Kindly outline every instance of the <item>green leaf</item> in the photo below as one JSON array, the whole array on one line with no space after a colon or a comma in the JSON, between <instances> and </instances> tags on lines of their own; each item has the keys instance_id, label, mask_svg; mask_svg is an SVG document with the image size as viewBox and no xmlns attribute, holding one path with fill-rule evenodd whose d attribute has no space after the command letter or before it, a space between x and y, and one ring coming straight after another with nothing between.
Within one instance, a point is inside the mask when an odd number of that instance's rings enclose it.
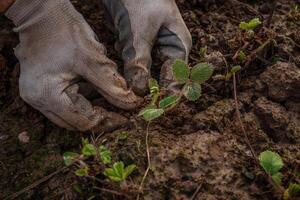
<instances>
[{"instance_id":1,"label":"green leaf","mask_svg":"<svg viewBox=\"0 0 300 200\"><path fill-rule=\"evenodd\" d=\"M276 173L271 176L273 181L278 185L281 185L282 175L279 171L278 173Z\"/></svg>"},{"instance_id":2,"label":"green leaf","mask_svg":"<svg viewBox=\"0 0 300 200\"><path fill-rule=\"evenodd\" d=\"M175 78L178 82L185 82L189 79L190 71L190 70L187 64L182 60L177 59L174 63L172 69L173 67L173 74Z\"/></svg>"},{"instance_id":3,"label":"green leaf","mask_svg":"<svg viewBox=\"0 0 300 200\"><path fill-rule=\"evenodd\" d=\"M88 172L89 168L87 167L83 167L85 168L81 168L77 170L76 170L75 174L80 177L88 175Z\"/></svg>"},{"instance_id":4,"label":"green leaf","mask_svg":"<svg viewBox=\"0 0 300 200\"><path fill-rule=\"evenodd\" d=\"M72 152L65 152L63 155L64 164L67 166L70 166L73 162L74 158L75 158L79 156L79 154Z\"/></svg>"},{"instance_id":5,"label":"green leaf","mask_svg":"<svg viewBox=\"0 0 300 200\"><path fill-rule=\"evenodd\" d=\"M132 164L130 165L125 168L125 172L123 178L125 179L136 169L136 165Z\"/></svg>"},{"instance_id":6,"label":"green leaf","mask_svg":"<svg viewBox=\"0 0 300 200\"><path fill-rule=\"evenodd\" d=\"M232 75L233 74L238 72L242 69L241 66L234 66L231 70Z\"/></svg>"},{"instance_id":7,"label":"green leaf","mask_svg":"<svg viewBox=\"0 0 300 200\"><path fill-rule=\"evenodd\" d=\"M104 175L110 178L112 181L119 182L125 180L123 179L124 173L124 163L122 162L118 162L114 163L114 164L112 168L106 168L104 172Z\"/></svg>"},{"instance_id":8,"label":"green leaf","mask_svg":"<svg viewBox=\"0 0 300 200\"><path fill-rule=\"evenodd\" d=\"M289 198L300 197L300 185L295 183L290 183L289 186L289 188L287 189Z\"/></svg>"},{"instance_id":9,"label":"green leaf","mask_svg":"<svg viewBox=\"0 0 300 200\"><path fill-rule=\"evenodd\" d=\"M238 53L238 59L240 62L244 62L247 58L246 53L245 55L244 51L240 50Z\"/></svg>"},{"instance_id":10,"label":"green leaf","mask_svg":"<svg viewBox=\"0 0 300 200\"><path fill-rule=\"evenodd\" d=\"M283 166L283 162L279 154L276 153L268 150L269 151L265 151L260 154L259 157L260 164L266 172L272 176L278 173L279 171Z\"/></svg>"},{"instance_id":11,"label":"green leaf","mask_svg":"<svg viewBox=\"0 0 300 200\"><path fill-rule=\"evenodd\" d=\"M199 83L203 83L209 79L212 75L214 70L214 68L211 64L207 63L200 63L192 68L191 75L191 80L192 80Z\"/></svg>"},{"instance_id":12,"label":"green leaf","mask_svg":"<svg viewBox=\"0 0 300 200\"><path fill-rule=\"evenodd\" d=\"M92 144L87 144L83 147L82 152L82 154L85 156L92 156L97 154L97 152L96 147Z\"/></svg>"},{"instance_id":13,"label":"green leaf","mask_svg":"<svg viewBox=\"0 0 300 200\"><path fill-rule=\"evenodd\" d=\"M118 173L117 175L113 168L107 168L105 169L103 174L113 181L118 182L119 182L123 181L122 177L118 176Z\"/></svg>"},{"instance_id":14,"label":"green leaf","mask_svg":"<svg viewBox=\"0 0 300 200\"><path fill-rule=\"evenodd\" d=\"M249 30L247 31L252 30L253 30L257 27L262 24L262 23L259 18L255 18L253 19L248 22L244 22L244 21L240 23L239 27L241 28L239 29L245 30Z\"/></svg>"},{"instance_id":15,"label":"green leaf","mask_svg":"<svg viewBox=\"0 0 300 200\"><path fill-rule=\"evenodd\" d=\"M151 121L160 117L164 112L164 110L162 109L148 109L146 110L142 113L143 117L146 121Z\"/></svg>"},{"instance_id":16,"label":"green leaf","mask_svg":"<svg viewBox=\"0 0 300 200\"><path fill-rule=\"evenodd\" d=\"M176 102L180 99L176 96L174 95L167 97L163 99L159 102L159 108L164 109L176 103L178 103Z\"/></svg>"},{"instance_id":17,"label":"green leaf","mask_svg":"<svg viewBox=\"0 0 300 200\"><path fill-rule=\"evenodd\" d=\"M111 157L111 151L108 150L105 146L101 145L99 148L99 152L101 159L104 164L108 164L111 163L112 157L111 159L112 155Z\"/></svg>"},{"instance_id":18,"label":"green leaf","mask_svg":"<svg viewBox=\"0 0 300 200\"><path fill-rule=\"evenodd\" d=\"M144 112L148 112L146 111L152 109L157 109L157 106L155 105L149 104L151 105L148 105L139 112L138 116L142 116L146 113Z\"/></svg>"},{"instance_id":19,"label":"green leaf","mask_svg":"<svg viewBox=\"0 0 300 200\"><path fill-rule=\"evenodd\" d=\"M199 99L201 95L202 91L201 86L199 83L193 82L192 83L188 83L184 86L183 91L184 96L189 100L191 101L195 101Z\"/></svg>"},{"instance_id":20,"label":"green leaf","mask_svg":"<svg viewBox=\"0 0 300 200\"><path fill-rule=\"evenodd\" d=\"M122 162L116 162L115 164L114 162L113 169L115 173L118 177L123 177L124 171L124 163Z\"/></svg>"}]
</instances>

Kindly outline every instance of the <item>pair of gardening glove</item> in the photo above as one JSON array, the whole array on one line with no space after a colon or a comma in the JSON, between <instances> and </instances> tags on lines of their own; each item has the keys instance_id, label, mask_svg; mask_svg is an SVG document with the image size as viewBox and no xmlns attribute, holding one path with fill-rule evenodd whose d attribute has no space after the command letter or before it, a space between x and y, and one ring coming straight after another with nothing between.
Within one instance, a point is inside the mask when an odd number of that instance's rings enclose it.
<instances>
[{"instance_id":1,"label":"pair of gardening glove","mask_svg":"<svg viewBox=\"0 0 300 200\"><path fill-rule=\"evenodd\" d=\"M135 94L144 95L147 90L147 84L150 77L151 57L151 51L154 44L158 45L166 61L162 68L161 81L165 84L170 84L173 80L170 63L176 58L187 60L191 45L191 36L182 18L174 0L102 0L111 15L119 35L116 47L121 54L124 61L124 73L125 79L118 73L116 64L106 56L106 49L97 39L96 35L81 15L75 9L69 0L16 0L6 13L7 17L13 21L16 26L15 30L19 35L20 43L15 49L15 54L20 62L21 71L19 83L21 97L29 104L41 112L54 123L62 127L72 130L86 131L91 129L105 131L110 131L126 123L127 119L115 113L108 111L101 107L92 105L79 91L79 82L83 79L90 83L107 101L117 107L128 110L138 107L143 99ZM131 89L127 86L126 79L129 84Z\"/></svg>"}]
</instances>

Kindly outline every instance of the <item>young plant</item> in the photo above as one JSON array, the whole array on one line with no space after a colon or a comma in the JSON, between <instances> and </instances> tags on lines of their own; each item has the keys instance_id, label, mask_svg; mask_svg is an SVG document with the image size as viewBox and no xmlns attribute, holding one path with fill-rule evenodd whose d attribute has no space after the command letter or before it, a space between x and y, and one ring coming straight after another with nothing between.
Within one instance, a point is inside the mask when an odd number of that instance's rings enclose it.
<instances>
[{"instance_id":1,"label":"young plant","mask_svg":"<svg viewBox=\"0 0 300 200\"><path fill-rule=\"evenodd\" d=\"M260 25L262 24L262 23L259 18L255 18L247 22L244 21L240 22L239 26L241 30L250 31L252 31Z\"/></svg>"},{"instance_id":2,"label":"young plant","mask_svg":"<svg viewBox=\"0 0 300 200\"><path fill-rule=\"evenodd\" d=\"M273 181L278 185L281 185L282 174L279 172L282 168L284 164L279 154L276 153L271 151L265 151L261 153L259 157L259 161L261 166L265 171L267 174L271 176Z\"/></svg>"},{"instance_id":3,"label":"young plant","mask_svg":"<svg viewBox=\"0 0 300 200\"><path fill-rule=\"evenodd\" d=\"M201 85L211 77L213 73L214 69L212 65L207 63L202 63L198 64L191 69L189 67L184 61L180 60L175 60L175 61L172 67L173 74L177 82L183 86L181 91L179 95L172 95L167 97L163 99L158 102L160 95L160 91L159 86L156 80L152 79L149 82L149 87L151 92L151 96L152 100L150 105L146 106L138 115L143 117L146 121L151 121L158 118L164 114L167 109L176 104L181 100L182 96L184 96L191 101L195 101L199 99L202 94L202 89Z\"/></svg>"},{"instance_id":4,"label":"young plant","mask_svg":"<svg viewBox=\"0 0 300 200\"><path fill-rule=\"evenodd\" d=\"M239 25L240 29L246 31L247 31L249 37L252 38L254 35L254 29L258 27L258 26L262 24L262 23L259 18L255 18L253 19L248 22L246 22L242 21Z\"/></svg>"},{"instance_id":5,"label":"young plant","mask_svg":"<svg viewBox=\"0 0 300 200\"><path fill-rule=\"evenodd\" d=\"M65 152L63 155L64 164L67 166L71 166L71 165L75 164L78 168L75 172L76 175L80 177L88 176L89 175L90 167L85 161L89 159L89 158L93 158L95 162L99 162L99 164L109 165L112 161L112 155L111 151L104 146L102 145L98 147L93 144L89 143L88 139L83 139L82 142L83 146L81 150L81 154L80 154L73 152ZM103 173L110 179L110 180L120 182L120 181L124 181L132 172L136 167L135 165L130 165L125 168L124 163L119 161L113 164L112 168L106 167Z\"/></svg>"},{"instance_id":6,"label":"young plant","mask_svg":"<svg viewBox=\"0 0 300 200\"><path fill-rule=\"evenodd\" d=\"M125 181L130 174L136 169L136 165L132 164L126 167L125 166L123 162L117 162L111 167L113 168L106 168L104 172L105 177L106 176L111 180L116 182L120 182Z\"/></svg>"},{"instance_id":7,"label":"young plant","mask_svg":"<svg viewBox=\"0 0 300 200\"><path fill-rule=\"evenodd\" d=\"M279 171L283 168L284 164L280 155L274 152L268 150L263 152L259 155L259 162L261 166L270 177L275 184L281 187L282 181L282 173ZM283 197L284 200L290 200L300 196L300 185L296 183L290 183L288 188L284 190Z\"/></svg>"}]
</instances>

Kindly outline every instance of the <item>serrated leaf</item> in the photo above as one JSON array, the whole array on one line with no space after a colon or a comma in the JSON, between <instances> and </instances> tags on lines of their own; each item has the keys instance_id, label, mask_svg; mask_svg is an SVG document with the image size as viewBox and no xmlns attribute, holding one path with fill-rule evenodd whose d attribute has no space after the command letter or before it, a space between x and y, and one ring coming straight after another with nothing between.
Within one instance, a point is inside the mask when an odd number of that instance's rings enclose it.
<instances>
[{"instance_id":1,"label":"serrated leaf","mask_svg":"<svg viewBox=\"0 0 300 200\"><path fill-rule=\"evenodd\" d=\"M173 74L175 78L178 82L185 82L189 79L190 71L190 70L187 64L182 60L177 59L174 63L172 69L173 70Z\"/></svg>"},{"instance_id":2,"label":"serrated leaf","mask_svg":"<svg viewBox=\"0 0 300 200\"><path fill-rule=\"evenodd\" d=\"M231 70L232 75L233 74L238 72L242 69L241 66L234 66Z\"/></svg>"},{"instance_id":3,"label":"serrated leaf","mask_svg":"<svg viewBox=\"0 0 300 200\"><path fill-rule=\"evenodd\" d=\"M244 21L240 23L240 26L239 24L240 29L245 30L253 30L261 24L262 24L262 23L259 18L255 18L253 19L248 22L244 22Z\"/></svg>"},{"instance_id":4,"label":"serrated leaf","mask_svg":"<svg viewBox=\"0 0 300 200\"><path fill-rule=\"evenodd\" d=\"M278 185L281 185L282 175L279 171L278 173L274 174L271 176L273 181Z\"/></svg>"},{"instance_id":5,"label":"serrated leaf","mask_svg":"<svg viewBox=\"0 0 300 200\"><path fill-rule=\"evenodd\" d=\"M191 73L191 80L192 80L199 83L203 83L208 80L212 76L214 69L214 68L211 64L207 63L200 63L192 68Z\"/></svg>"},{"instance_id":6,"label":"serrated leaf","mask_svg":"<svg viewBox=\"0 0 300 200\"><path fill-rule=\"evenodd\" d=\"M151 121L160 117L164 112L164 110L162 109L148 109L146 110L142 113L143 117L146 121Z\"/></svg>"},{"instance_id":7,"label":"serrated leaf","mask_svg":"<svg viewBox=\"0 0 300 200\"><path fill-rule=\"evenodd\" d=\"M279 171L283 166L283 162L279 154L276 153L268 150L261 153L259 157L260 164L266 172L272 176L278 173Z\"/></svg>"},{"instance_id":8,"label":"serrated leaf","mask_svg":"<svg viewBox=\"0 0 300 200\"><path fill-rule=\"evenodd\" d=\"M63 155L64 164L67 166L70 166L73 162L74 158L78 157L79 155L78 153L70 152L65 152Z\"/></svg>"},{"instance_id":9,"label":"serrated leaf","mask_svg":"<svg viewBox=\"0 0 300 200\"><path fill-rule=\"evenodd\" d=\"M112 158L111 157L111 151L108 150L105 146L101 145L99 148L99 152L101 159L104 164L108 164L111 163Z\"/></svg>"},{"instance_id":10,"label":"serrated leaf","mask_svg":"<svg viewBox=\"0 0 300 200\"><path fill-rule=\"evenodd\" d=\"M189 83L185 85L183 89L183 93L186 98L191 101L195 101L199 99L202 93L201 85L199 83L193 82L191 83Z\"/></svg>"},{"instance_id":11,"label":"serrated leaf","mask_svg":"<svg viewBox=\"0 0 300 200\"><path fill-rule=\"evenodd\" d=\"M104 171L104 175L108 177L113 181L118 182L125 180L133 171L136 167L135 165L130 165L125 168L124 167L124 163L122 162L115 162L112 168L106 168Z\"/></svg>"},{"instance_id":12,"label":"serrated leaf","mask_svg":"<svg viewBox=\"0 0 300 200\"><path fill-rule=\"evenodd\" d=\"M290 197L300 197L300 185L295 183L290 183L289 185L288 192Z\"/></svg>"},{"instance_id":13,"label":"serrated leaf","mask_svg":"<svg viewBox=\"0 0 300 200\"><path fill-rule=\"evenodd\" d=\"M97 154L97 150L95 146L92 144L86 144L82 149L82 154L85 156L92 156Z\"/></svg>"},{"instance_id":14,"label":"serrated leaf","mask_svg":"<svg viewBox=\"0 0 300 200\"><path fill-rule=\"evenodd\" d=\"M177 103L177 102L179 98L177 96L173 95L168 97L167 97L163 99L159 102L159 108L164 109L165 109L170 106L176 103Z\"/></svg>"},{"instance_id":15,"label":"serrated leaf","mask_svg":"<svg viewBox=\"0 0 300 200\"><path fill-rule=\"evenodd\" d=\"M123 177L124 171L124 163L122 162L116 162L115 164L114 162L113 169L115 173L118 177Z\"/></svg>"},{"instance_id":16,"label":"serrated leaf","mask_svg":"<svg viewBox=\"0 0 300 200\"><path fill-rule=\"evenodd\" d=\"M126 179L136 168L136 165L132 164L132 165L127 166L125 169L124 177L122 178Z\"/></svg>"},{"instance_id":17,"label":"serrated leaf","mask_svg":"<svg viewBox=\"0 0 300 200\"><path fill-rule=\"evenodd\" d=\"M80 177L88 175L88 172L89 168L87 167L83 167L85 168L81 168L75 171L75 174Z\"/></svg>"}]
</instances>

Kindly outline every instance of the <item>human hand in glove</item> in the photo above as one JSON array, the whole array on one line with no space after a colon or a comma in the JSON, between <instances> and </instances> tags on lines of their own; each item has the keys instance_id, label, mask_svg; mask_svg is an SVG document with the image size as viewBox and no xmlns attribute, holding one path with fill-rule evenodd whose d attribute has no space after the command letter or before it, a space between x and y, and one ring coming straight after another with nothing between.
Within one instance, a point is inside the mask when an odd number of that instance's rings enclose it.
<instances>
[{"instance_id":1,"label":"human hand in glove","mask_svg":"<svg viewBox=\"0 0 300 200\"><path fill-rule=\"evenodd\" d=\"M148 78L150 78L151 56L151 52L154 44L157 44L165 61L161 70L160 81L163 86L169 86L171 90L175 80L172 74L171 66L174 59L182 59L186 61L191 48L192 42L191 36L183 20L176 4L174 0L102 0L113 19L115 26L119 33L119 37L115 47L119 50L125 63L125 77L132 87L135 92L140 95L144 95L147 91Z\"/></svg>"},{"instance_id":2,"label":"human hand in glove","mask_svg":"<svg viewBox=\"0 0 300 200\"><path fill-rule=\"evenodd\" d=\"M102 96L106 98L108 102L120 108L127 109L132 109L137 107L141 100L132 91L128 89L125 80L118 74L116 64L107 58L104 46L97 41L95 34L87 23L68 0L16 0L14 4L6 11L6 16L13 21L16 26L15 31L19 33L20 43L15 50L15 53L20 62L21 73L19 83L21 97L29 104L41 112L47 117L59 126L74 130L84 131L96 127L100 126L100 130L109 130L127 121L124 118L114 113L109 112L100 107L93 107L89 101L78 92L78 80L82 78L91 83Z\"/></svg>"}]
</instances>

